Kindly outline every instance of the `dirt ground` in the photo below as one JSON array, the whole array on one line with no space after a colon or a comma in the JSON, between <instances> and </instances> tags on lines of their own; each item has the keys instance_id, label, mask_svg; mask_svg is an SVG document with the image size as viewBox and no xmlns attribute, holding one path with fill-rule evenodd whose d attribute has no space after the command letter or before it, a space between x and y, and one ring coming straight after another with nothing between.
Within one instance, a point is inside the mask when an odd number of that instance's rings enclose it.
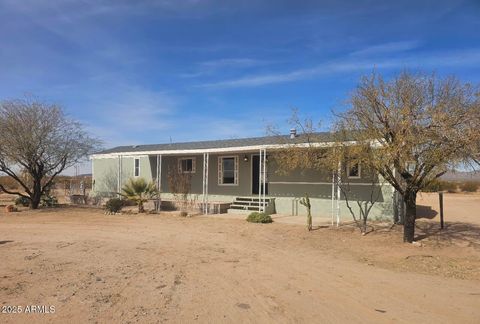
<instances>
[{"instance_id":1,"label":"dirt ground","mask_svg":"<svg viewBox=\"0 0 480 324\"><path fill-rule=\"evenodd\" d=\"M475 224L480 225L480 192L475 193L444 193L444 220L451 222L458 222ZM419 193L417 197L417 216L427 219L431 219L437 222L439 221L439 193Z\"/></svg>"},{"instance_id":2,"label":"dirt ground","mask_svg":"<svg viewBox=\"0 0 480 324\"><path fill-rule=\"evenodd\" d=\"M423 246L402 244L401 228L376 223L374 232L362 237L352 225L335 228L322 227L308 233L303 226L280 224L251 224L239 219L222 219L202 216L183 218L174 213L135 215L104 215L100 209L64 207L6 214L0 210L0 300L3 305L34 305L55 306L55 312L48 314L0 314L0 323L11 323L33 321L42 323L119 322L127 323L186 322L210 323L223 322L260 323L369 322L478 323L480 316L480 227L447 218L447 229L439 232L436 219L421 219L417 231ZM478 204L472 212L478 215Z\"/></svg>"}]
</instances>

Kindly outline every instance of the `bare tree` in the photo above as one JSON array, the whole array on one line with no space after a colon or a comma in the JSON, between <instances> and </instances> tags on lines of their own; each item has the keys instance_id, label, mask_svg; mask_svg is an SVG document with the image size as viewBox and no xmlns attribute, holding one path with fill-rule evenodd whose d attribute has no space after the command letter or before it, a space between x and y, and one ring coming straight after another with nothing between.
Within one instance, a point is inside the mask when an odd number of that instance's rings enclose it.
<instances>
[{"instance_id":1,"label":"bare tree","mask_svg":"<svg viewBox=\"0 0 480 324\"><path fill-rule=\"evenodd\" d=\"M0 189L7 193L14 194L25 197L30 200L30 207L34 209L38 208L42 195L47 193L56 176L69 167L80 161L98 147L99 141L89 136L84 130L81 124L67 117L60 106L41 102L30 98L0 102L0 172L4 173L16 181L19 185L19 190L8 189L0 183Z\"/></svg>"},{"instance_id":2,"label":"bare tree","mask_svg":"<svg viewBox=\"0 0 480 324\"><path fill-rule=\"evenodd\" d=\"M415 233L416 203L417 192L442 175L450 168L462 163L475 169L479 168L480 136L480 102L479 93L471 86L451 77L441 79L430 75L403 72L387 82L377 74L362 78L359 84L350 97L350 108L337 116L336 133L341 136L340 141L345 143L352 139L356 140L357 155L362 157L364 163L377 172L397 190L402 197L406 207L406 213L404 221L404 242L413 242Z\"/></svg>"},{"instance_id":3,"label":"bare tree","mask_svg":"<svg viewBox=\"0 0 480 324\"><path fill-rule=\"evenodd\" d=\"M366 168L369 166L361 158L356 152L358 147L346 146L341 143L337 143L337 145L331 152L329 158L334 160L334 165L341 165L341 168L333 171L334 176L334 180L342 195L346 206L355 223L358 227L364 236L367 232L368 222L371 210L379 200L382 193L382 188L386 181ZM364 181L368 181L369 186L363 186L361 192L354 190L355 185L349 177L349 165L363 166L362 170ZM357 210L352 206L352 202L356 202Z\"/></svg>"},{"instance_id":4,"label":"bare tree","mask_svg":"<svg viewBox=\"0 0 480 324\"><path fill-rule=\"evenodd\" d=\"M305 170L309 169L323 171L326 176L325 181L332 181L340 190L341 196L337 199L343 199L347 208L355 223L364 235L367 230L367 224L370 212L375 204L379 200L381 193L381 188L385 182L367 168L366 156L362 154L362 148L344 140L340 134L332 133L329 140L334 144L329 148L317 147L317 143L326 140L320 137L317 128L309 118L301 119L297 110L293 110L292 115L289 121L292 126L300 130L301 142L308 144L301 147L283 142L285 148L274 153L274 158L278 166L277 172L285 174L295 170ZM370 186L362 186L362 197L358 197L358 190L354 190L355 185L351 183L347 173L347 167L350 164L364 165L363 169ZM311 217L307 217L307 228L311 229ZM308 208L309 203L303 198L300 203ZM357 205L356 209L353 204Z\"/></svg>"},{"instance_id":5,"label":"bare tree","mask_svg":"<svg viewBox=\"0 0 480 324\"><path fill-rule=\"evenodd\" d=\"M404 242L413 242L415 234L416 204L417 192L459 164L478 170L480 166L480 93L477 88L451 77L441 79L431 75L403 72L388 82L384 81L382 77L374 73L368 77L363 77L349 100L350 107L342 113L337 114L331 140L334 144L334 150L319 148L312 144L316 142L314 126L309 120L303 121L294 113L292 123L307 134L304 139L311 144L304 148L298 148L293 144L275 156L283 169L322 168L335 171L335 166L342 161L338 150L349 151L349 159L353 158L377 173L398 191L406 207L406 213L404 221Z\"/></svg>"},{"instance_id":6,"label":"bare tree","mask_svg":"<svg viewBox=\"0 0 480 324\"><path fill-rule=\"evenodd\" d=\"M181 212L186 213L188 206L188 196L191 190L191 173L182 173L179 169L174 167L170 167L168 171L167 177L169 190L174 196L175 200L180 204Z\"/></svg>"}]
</instances>

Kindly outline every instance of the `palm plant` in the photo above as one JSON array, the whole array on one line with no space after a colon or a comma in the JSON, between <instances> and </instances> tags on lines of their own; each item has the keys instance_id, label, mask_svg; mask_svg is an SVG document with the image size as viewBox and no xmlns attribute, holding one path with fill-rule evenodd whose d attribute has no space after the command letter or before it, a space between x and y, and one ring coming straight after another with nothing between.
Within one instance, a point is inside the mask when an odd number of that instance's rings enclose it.
<instances>
[{"instance_id":1,"label":"palm plant","mask_svg":"<svg viewBox=\"0 0 480 324\"><path fill-rule=\"evenodd\" d=\"M147 183L146 179L140 178L136 179L132 178L123 186L121 195L134 202L138 205L138 212L141 213L145 212L144 207L144 203L158 195L158 191L154 183L152 182Z\"/></svg>"}]
</instances>

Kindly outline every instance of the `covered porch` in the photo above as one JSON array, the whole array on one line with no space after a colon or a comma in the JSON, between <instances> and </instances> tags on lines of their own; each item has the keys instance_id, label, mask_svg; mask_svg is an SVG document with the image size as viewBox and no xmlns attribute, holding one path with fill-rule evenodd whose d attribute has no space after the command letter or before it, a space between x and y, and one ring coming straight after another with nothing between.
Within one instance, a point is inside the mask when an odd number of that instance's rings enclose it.
<instances>
[{"instance_id":1,"label":"covered porch","mask_svg":"<svg viewBox=\"0 0 480 324\"><path fill-rule=\"evenodd\" d=\"M218 214L222 213L237 214L248 214L254 211L263 212L270 214L280 213L284 215L301 215L304 208L298 203L307 191L317 204L317 209L323 210L322 217L330 217L332 223L339 222L339 203L340 191L332 175L326 175L317 170L312 170L286 176L277 175L274 154L276 147L244 147L242 148L226 148L203 150L168 151L129 156L117 155L118 169L118 190L125 180L131 177L143 177L154 182L161 194L154 207L158 210L162 207L173 208L176 200L175 194L170 187L169 176L173 173L187 174L191 181L188 194L190 205L203 214ZM122 165L128 160L132 161L133 174L123 173L126 168Z\"/></svg>"},{"instance_id":2,"label":"covered porch","mask_svg":"<svg viewBox=\"0 0 480 324\"><path fill-rule=\"evenodd\" d=\"M269 210L270 197L268 195L268 175L267 166L268 160L265 148L256 150L249 149L241 150L210 150L200 154L197 152L165 153L148 156L152 171L152 179L155 183L160 193L160 198L156 205L158 209L162 205L160 201L171 202L176 193L172 185L172 173L177 173L190 178L190 189L188 193L189 198L195 201L197 208L204 214L213 214L226 213L230 209L265 212Z\"/></svg>"}]
</instances>

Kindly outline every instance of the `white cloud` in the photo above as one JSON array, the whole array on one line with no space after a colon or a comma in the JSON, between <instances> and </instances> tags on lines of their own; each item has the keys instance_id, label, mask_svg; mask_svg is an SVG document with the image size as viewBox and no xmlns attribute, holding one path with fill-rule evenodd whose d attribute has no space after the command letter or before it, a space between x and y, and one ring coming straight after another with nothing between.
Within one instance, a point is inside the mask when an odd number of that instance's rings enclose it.
<instances>
[{"instance_id":1,"label":"white cloud","mask_svg":"<svg viewBox=\"0 0 480 324\"><path fill-rule=\"evenodd\" d=\"M421 43L415 39L411 41L406 41L390 42L367 47L356 51L350 54L352 56L368 56L386 54L403 52L418 48Z\"/></svg>"},{"instance_id":2,"label":"white cloud","mask_svg":"<svg viewBox=\"0 0 480 324\"><path fill-rule=\"evenodd\" d=\"M266 65L272 62L267 61L249 58L222 58L220 59L205 61L198 63L198 68L194 72L184 73L179 76L186 78L194 78L213 74L217 72L223 72L227 69L235 70L240 69L250 68L255 66Z\"/></svg>"},{"instance_id":3,"label":"white cloud","mask_svg":"<svg viewBox=\"0 0 480 324\"><path fill-rule=\"evenodd\" d=\"M340 73L354 72L375 69L410 68L433 68L431 69L454 67L477 67L480 62L480 49L470 49L470 50L428 53L390 58L368 59L360 59L356 57L347 57L342 60L329 61L312 67L299 69L288 72L283 72L267 74L251 75L239 78L224 80L216 82L207 83L197 86L201 88L218 89L227 88L250 87L296 81Z\"/></svg>"},{"instance_id":4,"label":"white cloud","mask_svg":"<svg viewBox=\"0 0 480 324\"><path fill-rule=\"evenodd\" d=\"M173 96L165 92L150 90L137 85L121 84L114 84L100 92L92 92L88 97L84 105L88 110L88 118L85 122L88 131L103 140L105 148L120 145L138 144L140 142L150 142L145 137L151 137L153 141L163 132L171 128L172 124L168 120L174 115L177 108L178 100Z\"/></svg>"}]
</instances>

